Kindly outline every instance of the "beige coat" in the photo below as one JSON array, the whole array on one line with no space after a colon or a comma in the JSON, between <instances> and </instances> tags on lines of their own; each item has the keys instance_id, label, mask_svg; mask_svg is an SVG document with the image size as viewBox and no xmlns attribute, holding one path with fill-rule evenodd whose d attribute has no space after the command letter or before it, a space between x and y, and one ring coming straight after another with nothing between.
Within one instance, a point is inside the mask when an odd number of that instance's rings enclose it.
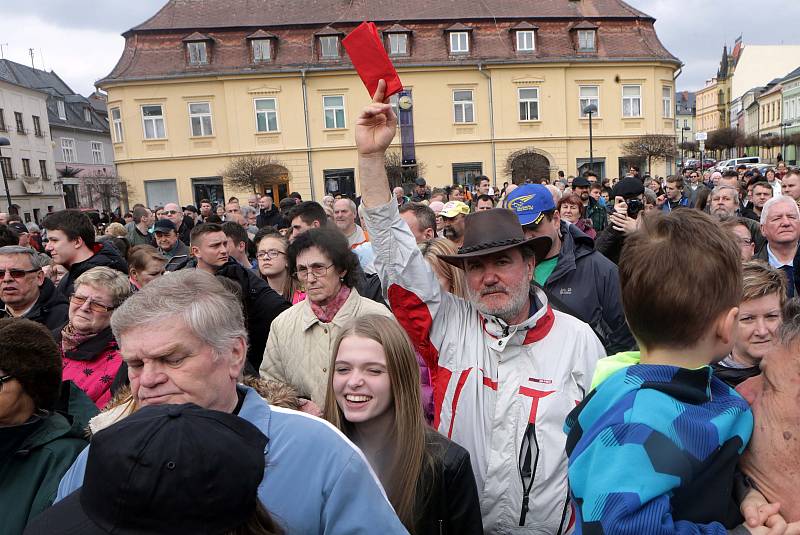
<instances>
[{"instance_id":1,"label":"beige coat","mask_svg":"<svg viewBox=\"0 0 800 535\"><path fill-rule=\"evenodd\" d=\"M359 295L353 288L346 301L331 323L323 323L315 315L311 309L309 300L305 300L284 311L272 322L260 371L261 378L287 383L294 387L302 395L309 395L314 402L322 407L325 400L328 370L330 363L333 344L338 336L352 319L369 314L375 314L392 317L391 311L384 306Z\"/></svg>"}]
</instances>

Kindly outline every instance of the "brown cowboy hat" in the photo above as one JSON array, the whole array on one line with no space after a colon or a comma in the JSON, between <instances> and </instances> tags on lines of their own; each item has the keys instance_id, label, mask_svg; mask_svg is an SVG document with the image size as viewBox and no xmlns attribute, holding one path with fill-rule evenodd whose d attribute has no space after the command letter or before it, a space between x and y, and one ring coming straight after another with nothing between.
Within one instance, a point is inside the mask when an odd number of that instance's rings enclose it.
<instances>
[{"instance_id":1,"label":"brown cowboy hat","mask_svg":"<svg viewBox=\"0 0 800 535\"><path fill-rule=\"evenodd\" d=\"M463 261L468 258L488 255L516 247L527 247L532 250L537 263L545 258L552 245L551 238L544 236L527 239L516 215L510 210L502 208L496 208L489 210L481 211L466 216L464 225L464 242L457 255L439 255L440 259L457 267L463 269Z\"/></svg>"}]
</instances>

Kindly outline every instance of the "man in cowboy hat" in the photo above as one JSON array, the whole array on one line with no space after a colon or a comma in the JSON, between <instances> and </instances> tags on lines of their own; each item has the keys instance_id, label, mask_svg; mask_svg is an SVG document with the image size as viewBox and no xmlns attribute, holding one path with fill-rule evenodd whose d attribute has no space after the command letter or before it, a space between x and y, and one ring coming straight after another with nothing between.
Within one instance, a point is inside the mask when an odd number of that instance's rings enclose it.
<instances>
[{"instance_id":1,"label":"man in cowboy hat","mask_svg":"<svg viewBox=\"0 0 800 535\"><path fill-rule=\"evenodd\" d=\"M439 257L465 271L468 301L442 291L436 276L416 246L414 236L401 218L389 190L384 167L384 155L396 132L396 119L389 104L384 102L385 83L381 81L372 103L363 110L356 124L362 197L376 255L375 264L394 313L431 369L434 387L434 424L438 430L469 450L480 496L485 532L565 533L575 520L569 503L563 420L588 391L597 359L605 356L602 345L589 326L574 317L552 310L542 289L530 287L537 259L543 259L552 246L548 236L526 239L516 215L507 209L492 209L465 216L463 242L456 255Z\"/></svg>"}]
</instances>

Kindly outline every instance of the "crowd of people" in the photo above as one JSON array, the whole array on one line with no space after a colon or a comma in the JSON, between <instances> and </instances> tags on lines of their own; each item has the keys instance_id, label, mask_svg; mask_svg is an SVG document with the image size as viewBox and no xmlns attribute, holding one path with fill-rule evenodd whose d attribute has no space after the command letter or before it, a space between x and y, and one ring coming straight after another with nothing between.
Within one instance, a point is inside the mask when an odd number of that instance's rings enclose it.
<instances>
[{"instance_id":1,"label":"crowd of people","mask_svg":"<svg viewBox=\"0 0 800 535\"><path fill-rule=\"evenodd\" d=\"M469 187L432 188L420 177L409 191L390 187L383 162L397 124L382 83L355 123L361 196L305 200L295 193L276 204L270 195L231 198L223 205L134 207L128 217L96 223L78 210L50 213L36 229L5 216L0 228L0 533L205 533L261 535L285 533L540 534L597 533L800 533L800 463L800 300L794 296L800 285L800 169L687 172L662 179L639 175L638 168L608 183L591 172L555 180L539 177L495 189L483 175Z\"/></svg>"}]
</instances>

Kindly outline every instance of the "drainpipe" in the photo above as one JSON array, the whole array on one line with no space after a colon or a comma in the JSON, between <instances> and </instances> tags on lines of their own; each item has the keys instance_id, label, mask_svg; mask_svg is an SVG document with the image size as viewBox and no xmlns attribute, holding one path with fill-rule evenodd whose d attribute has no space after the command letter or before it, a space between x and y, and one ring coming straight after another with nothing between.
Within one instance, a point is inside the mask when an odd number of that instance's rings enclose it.
<instances>
[{"instance_id":1,"label":"drainpipe","mask_svg":"<svg viewBox=\"0 0 800 535\"><path fill-rule=\"evenodd\" d=\"M306 74L306 69L301 69L303 105L306 142L307 164L308 172L310 183L311 198L316 200L315 189L315 183L312 162L311 145L309 121L308 99L307 95Z\"/></svg>"},{"instance_id":2,"label":"drainpipe","mask_svg":"<svg viewBox=\"0 0 800 535\"><path fill-rule=\"evenodd\" d=\"M490 137L492 153L492 169L493 179L495 190L497 187L497 172L496 161L495 138L494 116L493 107L493 87L491 74L486 72L483 68L483 64L482 62L478 64L478 71L488 79L489 91L490 128Z\"/></svg>"}]
</instances>

